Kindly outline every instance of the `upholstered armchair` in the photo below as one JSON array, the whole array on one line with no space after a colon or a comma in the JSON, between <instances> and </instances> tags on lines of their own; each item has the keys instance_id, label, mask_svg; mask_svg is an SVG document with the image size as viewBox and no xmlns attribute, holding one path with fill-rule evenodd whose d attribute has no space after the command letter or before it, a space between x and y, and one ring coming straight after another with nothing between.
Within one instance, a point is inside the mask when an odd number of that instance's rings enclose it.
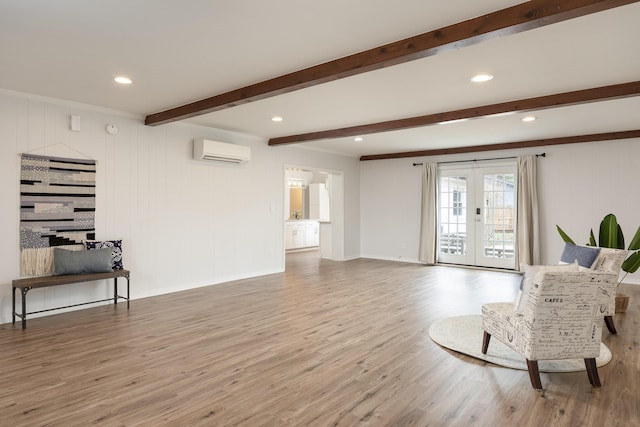
<instances>
[{"instance_id":1,"label":"upholstered armchair","mask_svg":"<svg viewBox=\"0 0 640 427\"><path fill-rule=\"evenodd\" d=\"M595 387L601 387L595 359L600 353L603 318L610 308L611 296L615 294L617 274L589 270L577 272L562 271L558 272L541 271L535 274L527 295L523 295L523 314L516 313L514 303L489 303L483 305L482 310L484 336L482 346L482 353L490 352L489 346L490 338L494 337L526 358L531 383L534 389L542 390L538 367L538 360L584 359L590 384Z\"/></svg>"}]
</instances>

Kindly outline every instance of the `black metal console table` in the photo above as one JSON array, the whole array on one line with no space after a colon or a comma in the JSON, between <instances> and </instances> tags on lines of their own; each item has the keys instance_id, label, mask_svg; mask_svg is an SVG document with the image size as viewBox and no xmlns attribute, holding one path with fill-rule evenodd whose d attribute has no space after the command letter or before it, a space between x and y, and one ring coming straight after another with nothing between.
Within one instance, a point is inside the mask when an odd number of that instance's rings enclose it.
<instances>
[{"instance_id":1,"label":"black metal console table","mask_svg":"<svg viewBox=\"0 0 640 427\"><path fill-rule=\"evenodd\" d=\"M22 329L25 330L26 326L27 315L32 314L78 306L113 300L113 304L117 304L119 298L127 301L127 308L129 308L130 293L130 271L124 270L115 270L112 272L81 274L35 277L12 280L13 292L13 304L12 308L13 324L15 324L16 316L22 319ZM103 299L42 310L30 312L26 312L26 298L28 291L32 289L76 283L108 279L114 278L114 290L112 298ZM127 281L127 290L126 297L118 294L117 277L124 277ZM16 289L20 289L22 296L22 314L16 312Z\"/></svg>"}]
</instances>

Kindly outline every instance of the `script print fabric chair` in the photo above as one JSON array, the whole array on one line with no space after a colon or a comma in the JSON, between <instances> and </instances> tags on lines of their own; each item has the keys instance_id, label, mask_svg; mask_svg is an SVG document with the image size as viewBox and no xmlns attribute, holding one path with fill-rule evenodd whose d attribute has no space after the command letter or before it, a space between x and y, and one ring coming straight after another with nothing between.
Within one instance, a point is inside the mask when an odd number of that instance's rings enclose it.
<instances>
[{"instance_id":1,"label":"script print fabric chair","mask_svg":"<svg viewBox=\"0 0 640 427\"><path fill-rule=\"evenodd\" d=\"M616 274L593 271L580 272L540 272L535 275L531 289L526 297L524 315L515 314L513 303L485 303L482 308L482 324L484 332L482 347L482 353L487 354L491 337L495 338L525 357L531 382L534 389L542 390L538 367L538 360L584 359L589 380L592 386L600 387L600 383L595 358L599 356L602 330L603 318L609 307L611 294L615 293Z\"/></svg>"}]
</instances>

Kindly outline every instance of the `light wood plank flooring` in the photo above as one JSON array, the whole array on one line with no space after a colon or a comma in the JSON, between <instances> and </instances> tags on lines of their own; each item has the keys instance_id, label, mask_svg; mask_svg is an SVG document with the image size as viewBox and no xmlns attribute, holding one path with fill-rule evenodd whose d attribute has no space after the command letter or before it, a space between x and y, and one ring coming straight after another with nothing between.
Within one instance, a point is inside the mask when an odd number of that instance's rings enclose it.
<instances>
[{"instance_id":1,"label":"light wood plank flooring","mask_svg":"<svg viewBox=\"0 0 640 427\"><path fill-rule=\"evenodd\" d=\"M613 352L613 361L599 369L602 389L592 389L585 372L540 374L546 391L544 398L532 389L526 372L495 366L443 349L430 340L427 330L432 321L445 316L479 313L483 302L513 300L520 277L511 273L418 265L365 259L342 262L319 260L317 252L287 254L287 272L134 301L129 312L124 304L103 306L30 320L26 331L10 324L0 325L0 426L468 426L619 426L640 425L640 390L639 321L640 286L623 286L632 299L627 313L616 316L617 337L604 332L603 339Z\"/></svg>"}]
</instances>

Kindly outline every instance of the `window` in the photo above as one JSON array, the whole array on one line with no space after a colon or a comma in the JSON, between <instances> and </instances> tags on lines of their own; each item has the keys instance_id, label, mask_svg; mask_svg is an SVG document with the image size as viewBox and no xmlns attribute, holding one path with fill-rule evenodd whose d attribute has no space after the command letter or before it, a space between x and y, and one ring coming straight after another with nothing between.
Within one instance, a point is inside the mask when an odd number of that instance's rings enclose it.
<instances>
[{"instance_id":1,"label":"window","mask_svg":"<svg viewBox=\"0 0 640 427\"><path fill-rule=\"evenodd\" d=\"M452 213L454 216L458 216L462 215L462 209L463 205L462 201L461 192L458 190L454 190L452 194L453 199L452 208Z\"/></svg>"}]
</instances>

